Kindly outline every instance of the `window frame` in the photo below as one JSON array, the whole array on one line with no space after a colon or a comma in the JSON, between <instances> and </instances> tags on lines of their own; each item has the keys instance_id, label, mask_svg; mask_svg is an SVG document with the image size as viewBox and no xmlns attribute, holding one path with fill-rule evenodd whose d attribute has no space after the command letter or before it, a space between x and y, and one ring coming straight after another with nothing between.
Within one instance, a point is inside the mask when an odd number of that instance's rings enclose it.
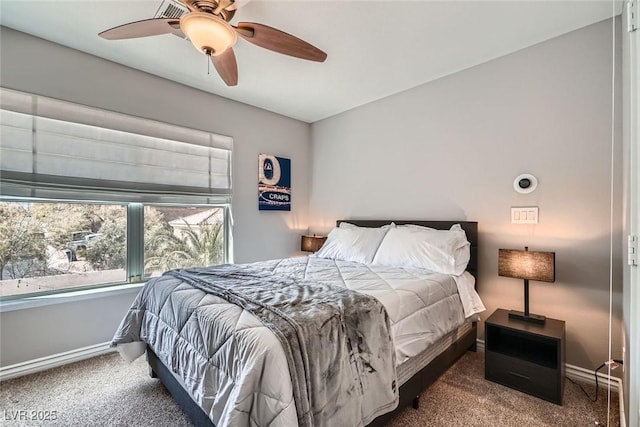
<instances>
[{"instance_id":1,"label":"window frame","mask_svg":"<svg viewBox=\"0 0 640 427\"><path fill-rule=\"evenodd\" d=\"M0 201L101 204L124 205L126 209L127 227L127 240L126 279L122 281L20 294L0 296L0 313L7 305L6 301L13 300L12 305L21 305L20 300L32 302L42 296L56 295L48 300L62 300L57 295L95 293L101 289L124 285L129 287L146 282L149 278L144 276L144 205L204 206L222 208L224 225L223 263L233 262L232 216L231 212L232 188L233 138L202 129L197 129L15 90L0 86L0 131L15 136L15 145L0 145L0 159L13 159L7 153L32 155L30 163L7 161L0 166ZM133 175L133 180L113 180L112 174L96 173L94 168L81 168L82 172L67 175L65 168L51 159L70 158L86 163L98 161L100 165L108 160L119 164L122 157L121 150L106 151L117 156L86 157L87 153L49 152L42 147L56 146L60 138L75 141L77 137L84 138L91 143L110 144L122 144L126 135L125 146L138 146L142 149L161 149L169 153L185 151L177 148L187 144L189 153L196 147L208 149L208 155L198 155L198 159L208 157L208 171L204 166L191 168L187 172L200 173L203 177L201 181L184 182L171 163L161 162L150 166L166 166L165 175L176 177L174 181L160 181L152 175ZM22 126L9 119L18 115L29 116L30 124ZM145 169L145 163L136 161L132 166L134 173ZM40 140L40 131L49 136L56 134L56 140ZM19 135L7 129L20 129L28 131ZM148 137L154 140L150 146Z\"/></svg>"},{"instance_id":2,"label":"window frame","mask_svg":"<svg viewBox=\"0 0 640 427\"><path fill-rule=\"evenodd\" d=\"M36 297L69 294L87 291L98 291L125 285L143 285L153 277L144 275L144 206L192 206L218 208L223 210L223 263L231 262L232 245L231 232L231 204L198 204L188 203L188 199L183 203L148 203L124 201L119 202L111 200L107 201L78 199L64 199L0 196L0 202L29 203L57 203L80 204L109 205L119 205L125 208L127 221L126 244L125 280L116 282L106 282L98 284L56 289L19 294L0 296L0 303L11 303Z\"/></svg>"}]
</instances>

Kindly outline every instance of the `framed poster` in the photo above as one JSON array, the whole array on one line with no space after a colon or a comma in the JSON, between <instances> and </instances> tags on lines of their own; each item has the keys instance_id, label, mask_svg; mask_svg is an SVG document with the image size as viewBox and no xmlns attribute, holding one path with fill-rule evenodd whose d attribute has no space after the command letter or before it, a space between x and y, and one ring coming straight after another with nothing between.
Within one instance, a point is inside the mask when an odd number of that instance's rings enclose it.
<instances>
[{"instance_id":1,"label":"framed poster","mask_svg":"<svg viewBox=\"0 0 640 427\"><path fill-rule=\"evenodd\" d=\"M264 154L260 154L259 159L258 202L259 210L291 211L291 163L290 159Z\"/></svg>"}]
</instances>

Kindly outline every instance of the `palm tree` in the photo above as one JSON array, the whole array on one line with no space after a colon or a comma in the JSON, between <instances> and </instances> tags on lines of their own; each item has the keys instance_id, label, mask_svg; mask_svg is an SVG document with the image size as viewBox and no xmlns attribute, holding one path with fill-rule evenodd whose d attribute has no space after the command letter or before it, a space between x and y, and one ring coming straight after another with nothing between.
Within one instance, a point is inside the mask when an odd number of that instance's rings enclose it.
<instances>
[{"instance_id":1,"label":"palm tree","mask_svg":"<svg viewBox=\"0 0 640 427\"><path fill-rule=\"evenodd\" d=\"M170 270L169 269L216 265L223 262L223 254L222 223L214 224L200 224L196 230L188 226L183 230L179 236L169 232L159 232L150 237L149 245L157 249L153 252L159 254L145 259L145 272Z\"/></svg>"}]
</instances>

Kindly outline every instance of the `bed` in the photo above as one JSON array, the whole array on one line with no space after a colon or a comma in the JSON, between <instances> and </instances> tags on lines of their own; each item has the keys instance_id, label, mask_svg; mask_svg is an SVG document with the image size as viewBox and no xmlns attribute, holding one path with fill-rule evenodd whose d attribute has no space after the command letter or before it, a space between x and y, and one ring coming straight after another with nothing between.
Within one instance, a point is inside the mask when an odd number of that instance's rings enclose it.
<instances>
[{"instance_id":1,"label":"bed","mask_svg":"<svg viewBox=\"0 0 640 427\"><path fill-rule=\"evenodd\" d=\"M336 425L336 420L351 420L346 425L384 425L396 412L412 402L416 405L418 395L467 350L475 351L477 326L461 302L463 294L461 286L474 286L477 275L477 223L454 221L391 221L350 220L345 224L339 220L336 228L365 228L372 232L389 227L407 227L411 224L440 230L461 227L468 242L468 261L463 274L445 274L419 269L398 268L366 262L310 256L219 268L214 273L206 269L168 273L145 286L114 336L113 344L128 360L137 357L145 350L152 374L159 378L196 425L235 425ZM261 286L270 280L283 289L310 289L321 297L311 310L334 304L329 300L337 294L339 303L356 298L357 311L371 313L354 321L345 313L334 326L335 315L317 328L331 331L328 340L337 342L335 348L308 338L298 342L296 332L287 332L288 322L274 321L272 313L283 295L265 297ZM307 349L297 363L291 347ZM237 296L234 290L246 287L251 297ZM364 375L355 379L341 380L356 370ZM358 394L354 401L343 405L343 398ZM312 335L316 327L311 321L306 334ZM432 327L423 323L432 318L439 319ZM361 328L353 335L351 323Z\"/></svg>"}]
</instances>

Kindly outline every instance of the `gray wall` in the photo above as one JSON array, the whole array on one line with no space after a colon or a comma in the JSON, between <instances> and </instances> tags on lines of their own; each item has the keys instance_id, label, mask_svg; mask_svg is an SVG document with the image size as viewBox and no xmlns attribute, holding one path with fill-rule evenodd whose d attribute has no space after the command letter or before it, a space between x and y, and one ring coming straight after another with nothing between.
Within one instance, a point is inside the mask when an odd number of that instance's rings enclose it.
<instances>
[{"instance_id":1,"label":"gray wall","mask_svg":"<svg viewBox=\"0 0 640 427\"><path fill-rule=\"evenodd\" d=\"M478 221L480 234L479 291L487 308L483 320L497 308L523 309L523 281L497 276L497 248L523 248L556 252L557 276L555 284L532 282L530 288L530 311L567 321L567 362L592 370L608 358L611 134L611 21L594 25L316 123L312 124L313 165L310 206L312 231L326 231L339 218L454 219ZM614 232L613 357L621 358L621 147L617 139L614 164L615 202ZM510 206L539 206L541 219L538 225L510 225ZM511 182L521 173L533 173L539 180L538 189L527 196L514 192ZM622 126L616 121L616 135Z\"/></svg>"},{"instance_id":2,"label":"gray wall","mask_svg":"<svg viewBox=\"0 0 640 427\"><path fill-rule=\"evenodd\" d=\"M4 28L0 36L0 82L1 86L232 136L234 140L233 189L235 262L242 262L293 255L298 249L300 231L325 231L339 218L453 218L479 221L481 244L479 289L488 310L484 317L498 307L522 309L522 282L496 276L498 247L555 250L557 258L557 280L555 284L531 282L531 311L567 321L569 363L592 369L607 359L609 256L609 220L611 33L608 22L595 25L317 123L313 126L196 90ZM1 366L107 341L133 297L133 293L89 301L0 313ZM260 151L292 158L293 213L258 213L256 205L256 159ZM615 214L613 357L620 358L621 280L621 218ZM509 225L510 206L540 206L540 225ZM524 172L534 173L540 181L539 189L529 195L518 195L511 187L514 176ZM621 212L620 144L615 145L615 213ZM84 320L88 310L98 317L92 324Z\"/></svg>"},{"instance_id":3,"label":"gray wall","mask_svg":"<svg viewBox=\"0 0 640 427\"><path fill-rule=\"evenodd\" d=\"M139 289L131 289L112 295L95 298L88 298L77 301L23 309L0 313L0 366L4 367L38 358L45 357L108 342L122 319L125 312L131 304Z\"/></svg>"},{"instance_id":4,"label":"gray wall","mask_svg":"<svg viewBox=\"0 0 640 427\"><path fill-rule=\"evenodd\" d=\"M307 231L310 155L310 128L308 124L197 90L0 26L0 86L192 128L234 137L233 177L234 262L245 262L290 256L298 252L301 231ZM133 300L131 294L129 299L108 297L95 307L100 326L86 322L84 303L60 304L46 309L30 309L28 314L14 311L1 313L0 318L3 327L0 341L2 366L77 348L77 344L90 345L110 340L118 320ZM257 169L259 152L291 158L292 162L292 212L259 212L257 208ZM75 339L73 334L78 334L87 339ZM50 346L49 342L58 342L57 346ZM76 325L71 332L67 325Z\"/></svg>"}]
</instances>

